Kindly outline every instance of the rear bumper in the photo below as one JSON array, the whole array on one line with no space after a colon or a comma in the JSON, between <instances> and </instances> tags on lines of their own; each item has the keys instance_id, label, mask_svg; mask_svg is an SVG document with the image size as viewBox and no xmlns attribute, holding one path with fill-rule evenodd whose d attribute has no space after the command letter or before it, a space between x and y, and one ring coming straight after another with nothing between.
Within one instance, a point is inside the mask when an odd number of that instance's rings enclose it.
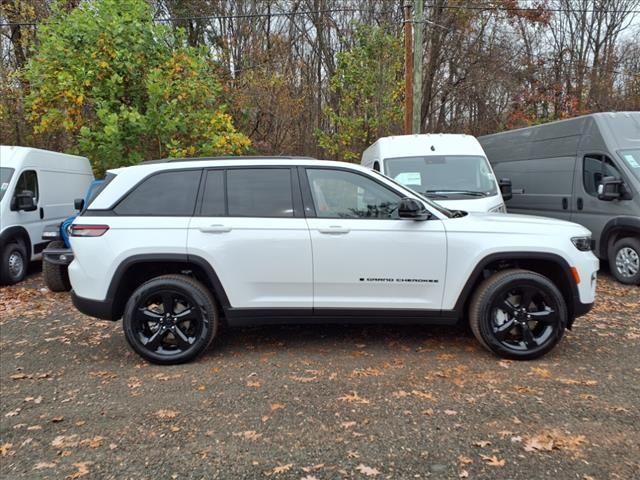
<instances>
[{"instance_id":1,"label":"rear bumper","mask_svg":"<svg viewBox=\"0 0 640 480\"><path fill-rule=\"evenodd\" d=\"M96 318L106 320L117 320L120 318L115 316L113 305L113 301L109 299L102 301L80 297L72 290L71 293L72 301L77 310L86 315Z\"/></svg>"},{"instance_id":2,"label":"rear bumper","mask_svg":"<svg viewBox=\"0 0 640 480\"><path fill-rule=\"evenodd\" d=\"M46 248L43 252L44 259L50 263L54 264L67 266L73 261L74 257L72 250L69 248L62 249L58 248Z\"/></svg>"}]
</instances>

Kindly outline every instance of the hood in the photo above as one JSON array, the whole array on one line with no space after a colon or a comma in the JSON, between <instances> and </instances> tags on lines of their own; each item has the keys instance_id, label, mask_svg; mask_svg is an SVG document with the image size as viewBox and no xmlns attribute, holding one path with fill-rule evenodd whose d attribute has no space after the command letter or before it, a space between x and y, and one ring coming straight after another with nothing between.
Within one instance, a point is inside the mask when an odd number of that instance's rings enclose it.
<instances>
[{"instance_id":1,"label":"hood","mask_svg":"<svg viewBox=\"0 0 640 480\"><path fill-rule=\"evenodd\" d=\"M449 219L445 221L447 231L500 233L549 236L564 235L578 236L591 235L590 231L584 227L575 223L552 218L517 214L506 214L476 213L472 212L464 217Z\"/></svg>"},{"instance_id":2,"label":"hood","mask_svg":"<svg viewBox=\"0 0 640 480\"><path fill-rule=\"evenodd\" d=\"M488 212L497 207L504 206L503 200L501 195L496 194L488 197L472 197L468 196L461 199L439 199L429 198L434 202L450 210L462 210L468 212L479 212L483 213Z\"/></svg>"}]
</instances>

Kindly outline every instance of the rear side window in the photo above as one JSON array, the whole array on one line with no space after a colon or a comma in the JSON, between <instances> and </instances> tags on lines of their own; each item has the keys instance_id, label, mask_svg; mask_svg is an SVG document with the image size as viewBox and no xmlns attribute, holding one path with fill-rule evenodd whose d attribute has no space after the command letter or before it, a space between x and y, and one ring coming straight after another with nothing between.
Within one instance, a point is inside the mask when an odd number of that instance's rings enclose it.
<instances>
[{"instance_id":1,"label":"rear side window","mask_svg":"<svg viewBox=\"0 0 640 480\"><path fill-rule=\"evenodd\" d=\"M259 168L251 169L228 169L227 176L228 216L255 217L293 217L294 213L290 169L286 168L275 168L271 169Z\"/></svg>"},{"instance_id":2,"label":"rear side window","mask_svg":"<svg viewBox=\"0 0 640 480\"><path fill-rule=\"evenodd\" d=\"M211 170L207 172L204 194L202 202L202 206L201 215L211 217L224 216L226 213L225 199L224 170Z\"/></svg>"},{"instance_id":3,"label":"rear side window","mask_svg":"<svg viewBox=\"0 0 640 480\"><path fill-rule=\"evenodd\" d=\"M114 209L115 213L119 215L150 216L192 216L194 211L197 193L201 174L201 170L191 170L187 171L170 171L159 173L147 178L126 196Z\"/></svg>"}]
</instances>

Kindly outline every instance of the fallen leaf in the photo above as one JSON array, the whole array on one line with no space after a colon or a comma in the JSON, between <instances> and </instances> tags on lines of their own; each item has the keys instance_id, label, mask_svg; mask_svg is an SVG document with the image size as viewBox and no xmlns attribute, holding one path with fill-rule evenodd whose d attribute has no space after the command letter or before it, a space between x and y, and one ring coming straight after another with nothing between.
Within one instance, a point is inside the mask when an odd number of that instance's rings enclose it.
<instances>
[{"instance_id":1,"label":"fallen leaf","mask_svg":"<svg viewBox=\"0 0 640 480\"><path fill-rule=\"evenodd\" d=\"M56 468L57 464L53 462L37 462L33 468L33 470L39 470L51 468Z\"/></svg>"},{"instance_id":2,"label":"fallen leaf","mask_svg":"<svg viewBox=\"0 0 640 480\"><path fill-rule=\"evenodd\" d=\"M17 408L14 410L10 411L5 414L5 417L11 417L19 415L21 408Z\"/></svg>"},{"instance_id":3,"label":"fallen leaf","mask_svg":"<svg viewBox=\"0 0 640 480\"><path fill-rule=\"evenodd\" d=\"M72 480L82 477L90 473L88 466L92 465L94 463L89 461L84 461L86 462L81 462L75 463L72 465L78 468L78 471L68 477Z\"/></svg>"},{"instance_id":4,"label":"fallen leaf","mask_svg":"<svg viewBox=\"0 0 640 480\"><path fill-rule=\"evenodd\" d=\"M528 452L543 451L551 451L555 449L562 450L577 451L582 444L586 443L586 437L582 435L576 435L574 436L566 434L558 430L549 430L551 431L541 433L527 439L524 444L524 450Z\"/></svg>"},{"instance_id":5,"label":"fallen leaf","mask_svg":"<svg viewBox=\"0 0 640 480\"><path fill-rule=\"evenodd\" d=\"M346 429L350 428L356 425L356 422L354 421L348 421L346 422L342 422L340 426Z\"/></svg>"},{"instance_id":6,"label":"fallen leaf","mask_svg":"<svg viewBox=\"0 0 640 480\"><path fill-rule=\"evenodd\" d=\"M473 446L480 447L478 448L483 448L492 444L491 443L490 441L477 441L473 443Z\"/></svg>"},{"instance_id":7,"label":"fallen leaf","mask_svg":"<svg viewBox=\"0 0 640 480\"><path fill-rule=\"evenodd\" d=\"M339 400L352 403L367 404L371 403L370 402L370 401L366 399L361 397L355 391L353 392L345 395L341 397L339 397Z\"/></svg>"},{"instance_id":8,"label":"fallen leaf","mask_svg":"<svg viewBox=\"0 0 640 480\"><path fill-rule=\"evenodd\" d=\"M161 419L172 419L178 416L179 412L171 410L161 409L154 413L155 416Z\"/></svg>"},{"instance_id":9,"label":"fallen leaf","mask_svg":"<svg viewBox=\"0 0 640 480\"><path fill-rule=\"evenodd\" d=\"M63 421L64 419L64 417L62 416L55 416L57 417L52 417L51 420L52 423L58 423Z\"/></svg>"},{"instance_id":10,"label":"fallen leaf","mask_svg":"<svg viewBox=\"0 0 640 480\"><path fill-rule=\"evenodd\" d=\"M470 458L463 455L461 455L458 457L458 461L462 464L465 465L474 463L472 462L474 461Z\"/></svg>"},{"instance_id":11,"label":"fallen leaf","mask_svg":"<svg viewBox=\"0 0 640 480\"><path fill-rule=\"evenodd\" d=\"M5 443L1 445L0 446L0 456L4 456L8 455L10 451L13 446L13 444L9 443Z\"/></svg>"},{"instance_id":12,"label":"fallen leaf","mask_svg":"<svg viewBox=\"0 0 640 480\"><path fill-rule=\"evenodd\" d=\"M461 470L458 476L460 478L465 479L469 477L469 475L468 471L463 469L464 470Z\"/></svg>"},{"instance_id":13,"label":"fallen leaf","mask_svg":"<svg viewBox=\"0 0 640 480\"><path fill-rule=\"evenodd\" d=\"M243 431L245 432L235 433L232 435L241 437L246 440L254 441L258 439L263 435L254 431Z\"/></svg>"},{"instance_id":14,"label":"fallen leaf","mask_svg":"<svg viewBox=\"0 0 640 480\"><path fill-rule=\"evenodd\" d=\"M288 472L291 468L292 468L293 464L287 464L285 465L280 465L273 468L272 473L276 475Z\"/></svg>"},{"instance_id":15,"label":"fallen leaf","mask_svg":"<svg viewBox=\"0 0 640 480\"><path fill-rule=\"evenodd\" d=\"M375 468L374 468L366 466L365 465L361 463L356 468L359 472L367 476L376 476L382 473Z\"/></svg>"},{"instance_id":16,"label":"fallen leaf","mask_svg":"<svg viewBox=\"0 0 640 480\"><path fill-rule=\"evenodd\" d=\"M444 410L444 412L445 414L450 416L457 415L458 412L454 410Z\"/></svg>"},{"instance_id":17,"label":"fallen leaf","mask_svg":"<svg viewBox=\"0 0 640 480\"><path fill-rule=\"evenodd\" d=\"M271 405L271 411L274 412L285 408L285 405L279 403L275 403Z\"/></svg>"},{"instance_id":18,"label":"fallen leaf","mask_svg":"<svg viewBox=\"0 0 640 480\"><path fill-rule=\"evenodd\" d=\"M502 467L506 464L506 460L502 459L498 459L495 455L489 456L480 454L481 458L481 459L487 463L488 465L498 467Z\"/></svg>"}]
</instances>

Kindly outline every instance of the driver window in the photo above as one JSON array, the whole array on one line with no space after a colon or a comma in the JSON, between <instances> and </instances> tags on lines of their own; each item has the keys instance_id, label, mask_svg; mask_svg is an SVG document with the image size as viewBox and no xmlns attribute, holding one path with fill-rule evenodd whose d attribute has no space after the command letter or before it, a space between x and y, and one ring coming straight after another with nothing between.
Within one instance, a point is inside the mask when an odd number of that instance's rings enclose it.
<instances>
[{"instance_id":1,"label":"driver window","mask_svg":"<svg viewBox=\"0 0 640 480\"><path fill-rule=\"evenodd\" d=\"M31 170L23 171L16 184L15 190L15 194L19 194L25 191L29 191L33 193L37 202L38 198L38 188L37 175L35 171Z\"/></svg>"},{"instance_id":2,"label":"driver window","mask_svg":"<svg viewBox=\"0 0 640 480\"><path fill-rule=\"evenodd\" d=\"M583 163L583 182L585 190L589 195L597 197L598 186L601 184L604 177L611 176L620 178L621 176L619 170L607 156L603 155L585 155Z\"/></svg>"},{"instance_id":3,"label":"driver window","mask_svg":"<svg viewBox=\"0 0 640 480\"><path fill-rule=\"evenodd\" d=\"M322 218L386 219L399 219L397 209L400 196L374 181L356 173L339 170L307 169L307 173L317 217Z\"/></svg>"}]
</instances>

